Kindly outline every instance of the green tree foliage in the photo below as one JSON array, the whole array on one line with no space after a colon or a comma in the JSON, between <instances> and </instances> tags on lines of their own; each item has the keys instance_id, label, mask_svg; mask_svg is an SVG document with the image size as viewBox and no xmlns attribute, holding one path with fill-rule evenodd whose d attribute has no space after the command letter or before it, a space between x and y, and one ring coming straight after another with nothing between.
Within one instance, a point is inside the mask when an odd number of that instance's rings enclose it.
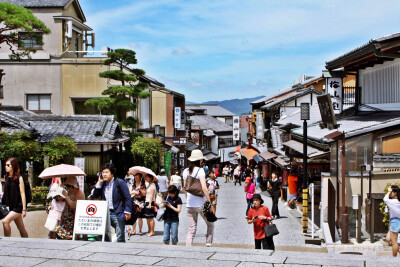
<instances>
[{"instance_id":1,"label":"green tree foliage","mask_svg":"<svg viewBox=\"0 0 400 267\"><path fill-rule=\"evenodd\" d=\"M139 81L138 76L146 73L140 69L133 69L129 66L133 64L137 64L136 55L134 51L126 49L116 49L115 51L107 53L108 57L104 62L105 65L113 65L118 67L118 70L112 70L103 72L98 75L101 77L117 81L121 84L111 86L102 92L102 95L107 95L110 97L104 98L94 98L85 102L85 105L93 106L102 111L102 114L114 115L115 119L119 122L121 126L128 128L136 128L137 122L133 117L126 117L127 112L136 110L137 99L150 97L150 93L144 91L148 86L148 84Z\"/></svg>"},{"instance_id":2,"label":"green tree foliage","mask_svg":"<svg viewBox=\"0 0 400 267\"><path fill-rule=\"evenodd\" d=\"M7 44L11 51L10 59L19 60L25 57L29 58L30 53L36 53L35 49L31 47L27 47L21 51L17 49L23 44L22 43L18 32L24 32L26 37L34 39L34 38L39 39L36 41L42 42L42 34L49 34L50 31L43 22L36 18L31 11L21 6L18 6L7 3L0 3L0 23L2 24L0 28L0 47L3 43Z\"/></svg>"},{"instance_id":3,"label":"green tree foliage","mask_svg":"<svg viewBox=\"0 0 400 267\"><path fill-rule=\"evenodd\" d=\"M78 157L82 156L82 154L77 147L76 143L68 137L61 136L55 137L51 139L48 143L43 146L42 152L42 156L48 156L50 165L51 166L63 163L68 158Z\"/></svg>"},{"instance_id":4,"label":"green tree foliage","mask_svg":"<svg viewBox=\"0 0 400 267\"><path fill-rule=\"evenodd\" d=\"M158 166L160 162L160 158L162 147L161 141L159 139L147 138L139 136L132 142L132 147L131 149L134 162L134 165L147 167L153 170L153 171L157 171Z\"/></svg>"},{"instance_id":5,"label":"green tree foliage","mask_svg":"<svg viewBox=\"0 0 400 267\"><path fill-rule=\"evenodd\" d=\"M29 132L17 132L10 135L6 132L0 131L0 159L6 159L11 157L15 157L21 161L36 161L40 160L41 148L40 144L31 138Z\"/></svg>"}]
</instances>

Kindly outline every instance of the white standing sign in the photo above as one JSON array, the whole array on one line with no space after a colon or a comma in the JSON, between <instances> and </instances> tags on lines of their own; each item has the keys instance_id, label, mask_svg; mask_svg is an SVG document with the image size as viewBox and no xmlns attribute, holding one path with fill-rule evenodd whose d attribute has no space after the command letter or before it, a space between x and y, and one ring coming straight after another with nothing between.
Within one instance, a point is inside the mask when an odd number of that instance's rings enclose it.
<instances>
[{"instance_id":1,"label":"white standing sign","mask_svg":"<svg viewBox=\"0 0 400 267\"><path fill-rule=\"evenodd\" d=\"M85 158L74 158L74 165L78 167L84 172L85 166ZM76 177L79 184L80 189L83 193L84 191L84 176L78 176Z\"/></svg>"},{"instance_id":2,"label":"white standing sign","mask_svg":"<svg viewBox=\"0 0 400 267\"><path fill-rule=\"evenodd\" d=\"M327 78L326 81L326 85L327 91L331 96L332 104L335 115L341 113L342 109L342 93L343 83L342 78Z\"/></svg>"},{"instance_id":3,"label":"white standing sign","mask_svg":"<svg viewBox=\"0 0 400 267\"><path fill-rule=\"evenodd\" d=\"M175 110L174 123L174 128L179 129L181 128L181 108L179 107L175 107L174 112Z\"/></svg>"},{"instance_id":4,"label":"white standing sign","mask_svg":"<svg viewBox=\"0 0 400 267\"><path fill-rule=\"evenodd\" d=\"M240 140L240 117L238 116L234 116L233 119L233 140L236 141Z\"/></svg>"},{"instance_id":5,"label":"white standing sign","mask_svg":"<svg viewBox=\"0 0 400 267\"><path fill-rule=\"evenodd\" d=\"M78 200L77 203L75 215L73 236L73 240L75 240L75 234L98 235L102 235L102 241L105 242L105 236L110 234L110 218L108 205L108 201L82 200Z\"/></svg>"}]
</instances>

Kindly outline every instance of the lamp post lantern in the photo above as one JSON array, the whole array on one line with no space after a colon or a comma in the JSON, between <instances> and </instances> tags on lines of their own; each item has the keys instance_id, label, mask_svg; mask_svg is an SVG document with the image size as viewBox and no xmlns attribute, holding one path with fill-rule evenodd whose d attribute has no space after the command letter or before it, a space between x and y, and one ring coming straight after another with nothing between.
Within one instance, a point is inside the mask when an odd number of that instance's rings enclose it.
<instances>
[{"instance_id":1,"label":"lamp post lantern","mask_svg":"<svg viewBox=\"0 0 400 267\"><path fill-rule=\"evenodd\" d=\"M310 118L310 104L308 103L301 103L300 108L301 114L301 120L303 120L303 178L303 191L303 225L303 233L307 233L308 227L308 198L307 177L307 122Z\"/></svg>"}]
</instances>

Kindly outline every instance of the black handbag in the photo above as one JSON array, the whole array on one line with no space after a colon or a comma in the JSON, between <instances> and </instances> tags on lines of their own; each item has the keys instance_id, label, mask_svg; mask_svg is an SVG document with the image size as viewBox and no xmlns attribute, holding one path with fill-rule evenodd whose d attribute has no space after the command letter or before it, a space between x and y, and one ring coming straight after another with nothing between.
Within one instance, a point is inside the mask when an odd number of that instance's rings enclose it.
<instances>
[{"instance_id":1,"label":"black handbag","mask_svg":"<svg viewBox=\"0 0 400 267\"><path fill-rule=\"evenodd\" d=\"M9 210L8 210L6 205L0 204L0 220L1 220L7 216L9 212Z\"/></svg>"},{"instance_id":2,"label":"black handbag","mask_svg":"<svg viewBox=\"0 0 400 267\"><path fill-rule=\"evenodd\" d=\"M278 235L279 233L278 229L277 229L276 225L271 222L270 223L270 224L265 226L264 229L265 233L267 237L271 237L275 235Z\"/></svg>"}]
</instances>

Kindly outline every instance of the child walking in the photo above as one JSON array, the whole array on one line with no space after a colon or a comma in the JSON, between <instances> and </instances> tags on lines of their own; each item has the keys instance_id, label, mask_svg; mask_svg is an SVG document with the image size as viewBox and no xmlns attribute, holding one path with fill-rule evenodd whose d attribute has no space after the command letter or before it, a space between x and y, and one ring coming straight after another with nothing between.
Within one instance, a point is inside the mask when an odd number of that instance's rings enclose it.
<instances>
[{"instance_id":1,"label":"child walking","mask_svg":"<svg viewBox=\"0 0 400 267\"><path fill-rule=\"evenodd\" d=\"M275 250L273 239L273 237L267 237L265 234L264 227L272 221L272 217L267 207L262 205L264 202L262 199L260 194L254 194L253 199L252 198L254 207L250 208L248 212L247 218L248 224L253 224L254 228L255 245L255 249L261 249L261 245L263 249Z\"/></svg>"},{"instance_id":2,"label":"child walking","mask_svg":"<svg viewBox=\"0 0 400 267\"><path fill-rule=\"evenodd\" d=\"M63 191L64 189L58 184L53 184L48 195L48 198L53 198L51 204L49 208L49 214L45 224L45 227L50 231L48 235L49 240L50 239L55 239L56 237L55 229L59 223L60 222L62 213L65 207L65 196L63 195Z\"/></svg>"},{"instance_id":3,"label":"child walking","mask_svg":"<svg viewBox=\"0 0 400 267\"><path fill-rule=\"evenodd\" d=\"M179 191L175 185L170 185L168 188L168 195L165 200L161 206L166 208L164 215L164 233L163 242L168 245L171 239L173 245L177 245L178 241L179 214L181 211L182 205L182 201L178 194L179 194Z\"/></svg>"}]
</instances>

